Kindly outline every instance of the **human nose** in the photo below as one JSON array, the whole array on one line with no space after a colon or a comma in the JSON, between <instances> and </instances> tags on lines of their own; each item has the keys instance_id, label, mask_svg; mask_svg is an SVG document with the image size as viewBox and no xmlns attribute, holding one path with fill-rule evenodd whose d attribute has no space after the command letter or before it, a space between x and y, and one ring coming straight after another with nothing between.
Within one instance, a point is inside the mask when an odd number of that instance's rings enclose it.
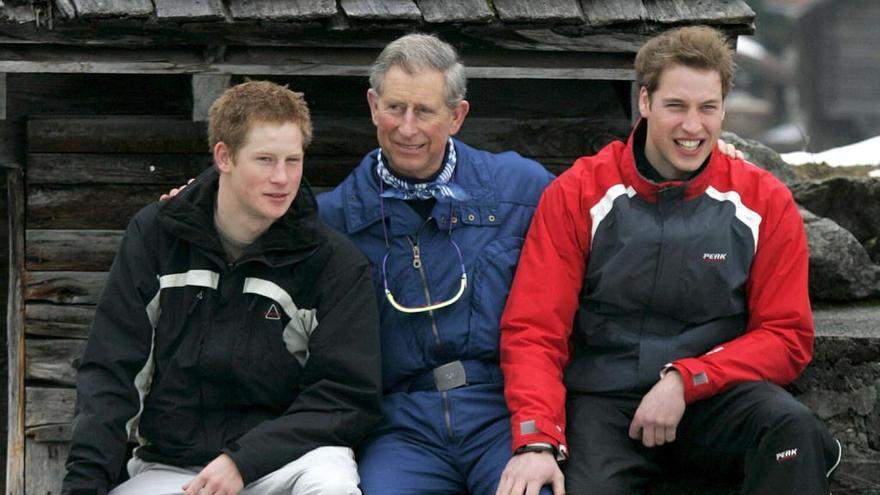
<instances>
[{"instance_id":1,"label":"human nose","mask_svg":"<svg viewBox=\"0 0 880 495\"><path fill-rule=\"evenodd\" d=\"M273 164L270 177L270 181L274 183L285 183L288 178L286 167L283 159L279 159Z\"/></svg>"},{"instance_id":2,"label":"human nose","mask_svg":"<svg viewBox=\"0 0 880 495\"><path fill-rule=\"evenodd\" d=\"M401 135L407 136L411 136L417 133L417 124L416 120L417 118L414 111L407 109L402 115L400 124L398 128Z\"/></svg>"},{"instance_id":3,"label":"human nose","mask_svg":"<svg viewBox=\"0 0 880 495\"><path fill-rule=\"evenodd\" d=\"M692 134L700 133L699 132L702 126L699 114L696 110L689 110L685 113L682 125L682 129L686 132Z\"/></svg>"}]
</instances>

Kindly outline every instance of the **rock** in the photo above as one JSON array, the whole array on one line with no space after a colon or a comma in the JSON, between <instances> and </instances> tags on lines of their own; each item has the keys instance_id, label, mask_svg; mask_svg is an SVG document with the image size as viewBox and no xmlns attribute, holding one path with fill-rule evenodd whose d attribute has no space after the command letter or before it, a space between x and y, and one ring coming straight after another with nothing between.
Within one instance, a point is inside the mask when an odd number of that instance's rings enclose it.
<instances>
[{"instance_id":1,"label":"rock","mask_svg":"<svg viewBox=\"0 0 880 495\"><path fill-rule=\"evenodd\" d=\"M789 185L796 200L800 205L817 215L831 219L852 233L867 249L869 245L876 256L871 258L876 261L880 251L877 247L877 239L880 234L880 180L869 178L846 178L839 177L820 181L810 181Z\"/></svg>"},{"instance_id":2,"label":"rock","mask_svg":"<svg viewBox=\"0 0 880 495\"><path fill-rule=\"evenodd\" d=\"M721 138L735 146L738 150L742 151L746 160L770 172L790 188L797 182L797 177L790 165L783 161L779 154L772 149L757 141L749 139L742 138L735 134L730 132L722 132Z\"/></svg>"},{"instance_id":3,"label":"rock","mask_svg":"<svg viewBox=\"0 0 880 495\"><path fill-rule=\"evenodd\" d=\"M810 252L810 276L809 287L812 300L849 301L874 296L880 296L880 266L873 264L865 249L852 234L830 219L818 217L809 211L801 209L801 214L804 220Z\"/></svg>"}]
</instances>

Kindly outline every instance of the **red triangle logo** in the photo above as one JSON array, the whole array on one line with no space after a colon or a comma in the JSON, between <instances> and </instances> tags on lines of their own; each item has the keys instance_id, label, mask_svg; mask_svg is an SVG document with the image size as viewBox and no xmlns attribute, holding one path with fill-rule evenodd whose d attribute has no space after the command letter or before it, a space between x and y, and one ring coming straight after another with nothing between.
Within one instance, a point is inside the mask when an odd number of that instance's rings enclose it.
<instances>
[{"instance_id":1,"label":"red triangle logo","mask_svg":"<svg viewBox=\"0 0 880 495\"><path fill-rule=\"evenodd\" d=\"M275 304L271 304L269 308L264 315L265 319L274 320L279 320L280 318L280 314Z\"/></svg>"}]
</instances>

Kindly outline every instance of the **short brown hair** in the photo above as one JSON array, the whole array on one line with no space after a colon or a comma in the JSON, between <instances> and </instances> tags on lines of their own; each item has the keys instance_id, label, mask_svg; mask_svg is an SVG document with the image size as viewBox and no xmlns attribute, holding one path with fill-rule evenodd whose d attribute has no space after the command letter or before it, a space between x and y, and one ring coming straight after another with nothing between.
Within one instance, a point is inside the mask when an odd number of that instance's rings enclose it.
<instances>
[{"instance_id":1,"label":"short brown hair","mask_svg":"<svg viewBox=\"0 0 880 495\"><path fill-rule=\"evenodd\" d=\"M645 87L650 95L657 89L662 74L665 69L678 65L701 70L716 71L720 75L722 87L722 96L726 97L732 86L736 67L733 58L733 51L720 31L706 26L689 26L668 31L656 36L645 43L636 55L635 64L636 79L641 87Z\"/></svg>"},{"instance_id":2,"label":"short brown hair","mask_svg":"<svg viewBox=\"0 0 880 495\"><path fill-rule=\"evenodd\" d=\"M254 123L260 122L281 124L291 122L299 126L303 136L303 149L307 148L312 139L312 126L309 109L301 92L295 92L285 87L269 81L248 81L229 88L212 104L209 114L208 139L211 150L221 141L225 143L233 156L243 146L248 133Z\"/></svg>"}]
</instances>

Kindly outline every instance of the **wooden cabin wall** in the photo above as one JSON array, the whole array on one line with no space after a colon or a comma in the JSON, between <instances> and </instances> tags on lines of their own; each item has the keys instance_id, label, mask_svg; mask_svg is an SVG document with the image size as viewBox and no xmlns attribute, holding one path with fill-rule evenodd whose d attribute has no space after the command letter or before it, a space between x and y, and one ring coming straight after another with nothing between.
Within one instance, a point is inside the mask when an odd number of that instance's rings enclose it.
<instances>
[{"instance_id":1,"label":"wooden cabin wall","mask_svg":"<svg viewBox=\"0 0 880 495\"><path fill-rule=\"evenodd\" d=\"M191 122L192 98L188 78L180 76L10 75L11 118L21 126L25 149L24 220L11 224L13 236L25 229L22 266L25 360L20 368L25 378L24 403L24 482L27 493L58 494L63 473L75 397L75 373L104 280L128 219L140 208L210 165L204 122ZM469 95L472 110L459 136L469 144L496 151L514 149L537 159L558 174L578 155L591 153L615 137L624 137L629 130L629 84L592 81L482 80L470 80ZM272 77L305 94L313 113L315 139L307 152L306 177L320 191L336 185L377 142L366 101L367 81L360 77ZM231 83L240 82L246 76L236 76Z\"/></svg>"}]
</instances>

